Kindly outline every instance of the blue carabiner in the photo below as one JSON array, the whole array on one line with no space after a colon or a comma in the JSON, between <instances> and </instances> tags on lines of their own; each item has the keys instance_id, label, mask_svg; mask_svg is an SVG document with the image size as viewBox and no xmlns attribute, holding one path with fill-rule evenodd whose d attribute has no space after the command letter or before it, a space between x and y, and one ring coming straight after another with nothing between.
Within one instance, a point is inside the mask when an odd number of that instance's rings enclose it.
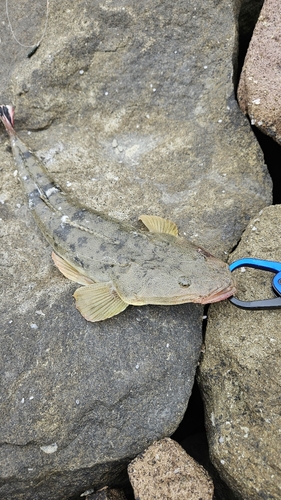
<instances>
[{"instance_id":1,"label":"blue carabiner","mask_svg":"<svg viewBox=\"0 0 281 500\"><path fill-rule=\"evenodd\" d=\"M271 272L275 273L272 282L272 287L277 296L272 299L268 299L252 301L242 301L234 297L229 298L229 301L234 305L240 308L247 309L256 309L254 310L281 308L281 262L271 261L261 259L249 258L245 258L235 261L229 265L230 272L240 267L249 267Z\"/></svg>"}]
</instances>

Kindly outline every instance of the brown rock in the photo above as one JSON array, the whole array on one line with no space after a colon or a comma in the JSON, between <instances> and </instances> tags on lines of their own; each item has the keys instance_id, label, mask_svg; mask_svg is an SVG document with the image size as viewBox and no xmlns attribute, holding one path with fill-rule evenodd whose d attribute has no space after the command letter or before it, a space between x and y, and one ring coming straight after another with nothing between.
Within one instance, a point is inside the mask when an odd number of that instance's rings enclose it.
<instances>
[{"instance_id":1,"label":"brown rock","mask_svg":"<svg viewBox=\"0 0 281 500\"><path fill-rule=\"evenodd\" d=\"M245 60L240 79L238 90L238 100L241 108L244 113L249 115L252 124L259 128L261 131L270 136L281 144L281 101L280 97L281 91L280 66L281 40L280 7L280 0L265 0L264 4L254 31Z\"/></svg>"},{"instance_id":2,"label":"brown rock","mask_svg":"<svg viewBox=\"0 0 281 500\"><path fill-rule=\"evenodd\" d=\"M255 311L238 309L226 301L209 309L204 358L200 366L200 375L199 379L204 399L206 420L211 459L228 486L241 498L249 500L281 499L281 463L280 459L281 439L280 430L281 426L280 405L281 383L281 361L280 350L281 342L280 319L280 310L265 310ZM265 208L248 226L238 247L232 255L232 261L245 257L252 257L277 261L281 261L281 238L280 233L281 205ZM274 297L271 289L272 273L246 268L236 270L239 299L248 301Z\"/></svg>"},{"instance_id":3,"label":"brown rock","mask_svg":"<svg viewBox=\"0 0 281 500\"><path fill-rule=\"evenodd\" d=\"M142 500L197 500L202 499L207 500L212 499L214 490L212 482L205 469L193 460L183 449L179 444L169 438L165 438L152 444L146 451L130 463L128 469L129 477L135 493L135 498Z\"/></svg>"}]
</instances>

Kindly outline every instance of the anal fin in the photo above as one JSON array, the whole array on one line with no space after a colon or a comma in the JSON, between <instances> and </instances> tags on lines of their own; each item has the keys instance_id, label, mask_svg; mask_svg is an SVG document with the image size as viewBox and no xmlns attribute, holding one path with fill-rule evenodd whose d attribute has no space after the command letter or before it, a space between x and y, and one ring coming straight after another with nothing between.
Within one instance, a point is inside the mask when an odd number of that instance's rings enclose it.
<instances>
[{"instance_id":1,"label":"anal fin","mask_svg":"<svg viewBox=\"0 0 281 500\"><path fill-rule=\"evenodd\" d=\"M65 277L69 279L82 285L88 285L94 283L94 281L90 278L85 275L77 268L76 268L65 260L53 252L52 253L52 258L56 266Z\"/></svg>"},{"instance_id":2,"label":"anal fin","mask_svg":"<svg viewBox=\"0 0 281 500\"><path fill-rule=\"evenodd\" d=\"M124 302L110 284L106 283L92 283L94 284L78 288L73 295L76 300L76 306L84 318L89 321L94 322L101 321L118 314L125 310L128 306L128 304Z\"/></svg>"},{"instance_id":3,"label":"anal fin","mask_svg":"<svg viewBox=\"0 0 281 500\"><path fill-rule=\"evenodd\" d=\"M147 228L150 232L163 233L170 234L174 236L178 236L178 229L177 225L173 222L167 219L158 216L150 215L141 215L139 218Z\"/></svg>"}]
</instances>

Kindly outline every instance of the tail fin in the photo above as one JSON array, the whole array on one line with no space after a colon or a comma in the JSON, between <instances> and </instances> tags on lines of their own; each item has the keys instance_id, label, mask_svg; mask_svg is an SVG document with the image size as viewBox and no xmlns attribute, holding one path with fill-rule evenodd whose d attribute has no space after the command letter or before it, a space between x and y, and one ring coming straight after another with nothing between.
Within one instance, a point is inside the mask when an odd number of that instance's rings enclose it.
<instances>
[{"instance_id":1,"label":"tail fin","mask_svg":"<svg viewBox=\"0 0 281 500\"><path fill-rule=\"evenodd\" d=\"M9 135L14 135L14 127L13 129L14 123L14 108L10 105L0 105L0 118L6 129Z\"/></svg>"}]
</instances>

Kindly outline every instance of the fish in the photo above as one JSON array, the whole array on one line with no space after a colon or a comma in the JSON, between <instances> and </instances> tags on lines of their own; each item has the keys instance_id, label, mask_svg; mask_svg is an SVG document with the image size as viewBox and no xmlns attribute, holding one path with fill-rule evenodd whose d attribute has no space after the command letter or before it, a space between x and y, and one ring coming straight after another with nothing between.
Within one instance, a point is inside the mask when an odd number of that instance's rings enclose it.
<instances>
[{"instance_id":1,"label":"fish","mask_svg":"<svg viewBox=\"0 0 281 500\"><path fill-rule=\"evenodd\" d=\"M51 177L41 160L27 148L16 133L14 127L14 108L9 105L0 105L0 118L9 136L13 155L21 184L26 195L29 207L38 226L53 249L52 258L55 265L65 277L81 285L74 293L77 308L86 320L92 322L102 321L119 314L129 306L158 305L173 305L191 302L205 304L221 301L233 295L236 291L234 279L226 263L179 235L178 226L173 222L157 215L142 214L136 226L110 217L101 212L84 207L67 196Z\"/></svg>"}]
</instances>

